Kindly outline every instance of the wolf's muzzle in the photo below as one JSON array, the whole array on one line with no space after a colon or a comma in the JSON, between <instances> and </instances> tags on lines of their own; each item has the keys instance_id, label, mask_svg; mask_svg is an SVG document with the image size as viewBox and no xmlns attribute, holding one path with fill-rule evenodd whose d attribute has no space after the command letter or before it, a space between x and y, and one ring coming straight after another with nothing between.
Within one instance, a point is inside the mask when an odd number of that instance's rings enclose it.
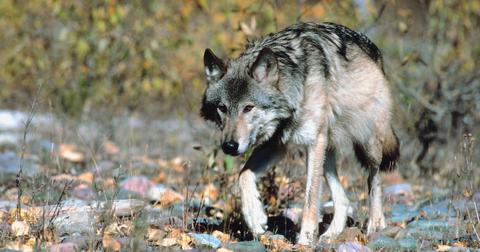
<instances>
[{"instance_id":1,"label":"wolf's muzzle","mask_svg":"<svg viewBox=\"0 0 480 252\"><path fill-rule=\"evenodd\" d=\"M233 141L227 141L229 142L224 142L222 145L222 149L224 153L229 155L236 156L239 154L238 151L239 144L237 142Z\"/></svg>"}]
</instances>

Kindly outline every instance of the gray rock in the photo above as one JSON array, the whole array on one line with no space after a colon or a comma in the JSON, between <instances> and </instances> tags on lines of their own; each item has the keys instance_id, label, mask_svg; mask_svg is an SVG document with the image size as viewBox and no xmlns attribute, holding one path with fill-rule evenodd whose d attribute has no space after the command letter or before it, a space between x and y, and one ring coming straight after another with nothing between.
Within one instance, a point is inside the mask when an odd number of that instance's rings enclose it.
<instances>
[{"instance_id":1,"label":"gray rock","mask_svg":"<svg viewBox=\"0 0 480 252\"><path fill-rule=\"evenodd\" d=\"M19 145L20 141L22 138L22 137L20 133L13 132L7 131L9 132L0 132L0 146L15 146Z\"/></svg>"},{"instance_id":2,"label":"gray rock","mask_svg":"<svg viewBox=\"0 0 480 252\"><path fill-rule=\"evenodd\" d=\"M382 230L381 233L389 237L394 238L402 229L401 227L395 226L388 226Z\"/></svg>"},{"instance_id":3,"label":"gray rock","mask_svg":"<svg viewBox=\"0 0 480 252\"><path fill-rule=\"evenodd\" d=\"M0 154L0 181L4 181L9 179L13 179L17 174L21 164L21 159L15 152L11 151L7 151ZM34 159L30 157L24 157L22 175L29 177L33 177L39 173L40 169L38 165L34 163Z\"/></svg>"},{"instance_id":4,"label":"gray rock","mask_svg":"<svg viewBox=\"0 0 480 252\"><path fill-rule=\"evenodd\" d=\"M151 187L155 186L155 185L150 179L145 176L137 175L138 176L133 176L126 179L121 182L121 188L127 190L134 192L144 197L148 194L147 193Z\"/></svg>"},{"instance_id":5,"label":"gray rock","mask_svg":"<svg viewBox=\"0 0 480 252\"><path fill-rule=\"evenodd\" d=\"M212 218L198 217L200 218L189 219L187 222L188 225L197 224L214 225L219 225L221 224L220 220L215 219L217 218Z\"/></svg>"},{"instance_id":6,"label":"gray rock","mask_svg":"<svg viewBox=\"0 0 480 252\"><path fill-rule=\"evenodd\" d=\"M116 196L117 199L125 200L132 199L143 199L143 197L137 193L124 189L120 188Z\"/></svg>"},{"instance_id":7,"label":"gray rock","mask_svg":"<svg viewBox=\"0 0 480 252\"><path fill-rule=\"evenodd\" d=\"M54 219L53 224L55 228L55 232L58 237L68 235L75 233L78 233L86 235L90 235L94 234L97 228L95 218L94 211L85 209L84 210L80 210L68 213L62 214L58 216Z\"/></svg>"},{"instance_id":8,"label":"gray rock","mask_svg":"<svg viewBox=\"0 0 480 252\"><path fill-rule=\"evenodd\" d=\"M16 130L20 129L24 127L24 123L27 118L26 114L21 112L16 111L4 110L0 110L0 130Z\"/></svg>"},{"instance_id":9,"label":"gray rock","mask_svg":"<svg viewBox=\"0 0 480 252\"><path fill-rule=\"evenodd\" d=\"M431 203L428 205L422 207L422 211L424 211L427 215L427 216L431 218L434 217L455 216L456 214L453 208L451 208L450 203L446 200L444 200L439 202Z\"/></svg>"},{"instance_id":10,"label":"gray rock","mask_svg":"<svg viewBox=\"0 0 480 252\"><path fill-rule=\"evenodd\" d=\"M2 209L8 211L11 209L16 208L16 202L12 201L0 200L0 209Z\"/></svg>"},{"instance_id":11,"label":"gray rock","mask_svg":"<svg viewBox=\"0 0 480 252\"><path fill-rule=\"evenodd\" d=\"M393 204L392 207L391 217L389 219L390 222L404 222L410 220L415 217L419 215L419 211L410 208L404 204Z\"/></svg>"},{"instance_id":12,"label":"gray rock","mask_svg":"<svg viewBox=\"0 0 480 252\"><path fill-rule=\"evenodd\" d=\"M356 242L347 242L340 244L338 247L338 252L371 252L372 250L368 247L362 245Z\"/></svg>"},{"instance_id":13,"label":"gray rock","mask_svg":"<svg viewBox=\"0 0 480 252\"><path fill-rule=\"evenodd\" d=\"M406 196L407 195L411 195L413 192L411 185L408 183L398 183L400 184L396 184L388 186L384 188L384 196L387 198L396 197L394 196L402 195Z\"/></svg>"},{"instance_id":14,"label":"gray rock","mask_svg":"<svg viewBox=\"0 0 480 252\"><path fill-rule=\"evenodd\" d=\"M76 244L69 242L65 242L67 243L62 243L53 245L48 248L48 251L53 252L74 252L79 250L79 249Z\"/></svg>"},{"instance_id":15,"label":"gray rock","mask_svg":"<svg viewBox=\"0 0 480 252\"><path fill-rule=\"evenodd\" d=\"M411 222L406 226L409 228L417 228L425 230L447 230L450 228L450 224L446 221L442 220L416 220Z\"/></svg>"},{"instance_id":16,"label":"gray rock","mask_svg":"<svg viewBox=\"0 0 480 252\"><path fill-rule=\"evenodd\" d=\"M207 234L189 233L190 236L194 238L194 241L197 246L205 246L210 247L215 249L220 247L221 243L221 241L215 237L211 235Z\"/></svg>"},{"instance_id":17,"label":"gray rock","mask_svg":"<svg viewBox=\"0 0 480 252\"><path fill-rule=\"evenodd\" d=\"M386 249L389 250L398 249L400 245L397 241L392 238L389 237L382 234L377 238L374 240L370 241L367 245L369 247L374 250Z\"/></svg>"},{"instance_id":18,"label":"gray rock","mask_svg":"<svg viewBox=\"0 0 480 252\"><path fill-rule=\"evenodd\" d=\"M175 228L181 228L183 224L182 220L176 216L172 216L163 210L151 207L147 207L142 214L145 218L148 225L155 227L159 229L163 229L166 225L171 226Z\"/></svg>"},{"instance_id":19,"label":"gray rock","mask_svg":"<svg viewBox=\"0 0 480 252\"><path fill-rule=\"evenodd\" d=\"M446 239L448 235L446 234L448 233L436 230L432 230L419 228L409 228L405 237L412 237L416 239L427 240L437 241Z\"/></svg>"},{"instance_id":20,"label":"gray rock","mask_svg":"<svg viewBox=\"0 0 480 252\"><path fill-rule=\"evenodd\" d=\"M413 238L402 238L404 239L399 239L398 242L401 248L410 251L415 251L417 247L417 243L415 239Z\"/></svg>"},{"instance_id":21,"label":"gray rock","mask_svg":"<svg viewBox=\"0 0 480 252\"><path fill-rule=\"evenodd\" d=\"M51 141L47 139L34 139L30 144L32 153L39 155L40 154L50 153L57 150L58 149L58 145Z\"/></svg>"},{"instance_id":22,"label":"gray rock","mask_svg":"<svg viewBox=\"0 0 480 252\"><path fill-rule=\"evenodd\" d=\"M241 241L243 242L232 243L228 243L223 246L224 248L235 251L236 252L264 252L267 250L266 249L263 244L262 244L258 241Z\"/></svg>"}]
</instances>

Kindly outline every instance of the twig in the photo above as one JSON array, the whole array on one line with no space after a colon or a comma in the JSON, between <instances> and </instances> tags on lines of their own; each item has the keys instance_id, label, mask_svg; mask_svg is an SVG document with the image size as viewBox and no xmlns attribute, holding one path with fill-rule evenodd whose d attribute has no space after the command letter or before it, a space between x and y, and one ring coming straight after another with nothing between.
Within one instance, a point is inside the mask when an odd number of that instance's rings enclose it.
<instances>
[{"instance_id":1,"label":"twig","mask_svg":"<svg viewBox=\"0 0 480 252\"><path fill-rule=\"evenodd\" d=\"M20 161L18 173L16 175L16 186L18 190L16 210L15 218L16 222L21 220L21 199L23 192L21 183L24 164L24 160L26 149L26 142L27 134L32 122L33 118L35 115L37 107L38 100L37 99L38 95L35 95L30 110L30 112L26 121L25 122L21 151ZM39 93L42 86L41 84L40 84L37 90L37 94Z\"/></svg>"}]
</instances>

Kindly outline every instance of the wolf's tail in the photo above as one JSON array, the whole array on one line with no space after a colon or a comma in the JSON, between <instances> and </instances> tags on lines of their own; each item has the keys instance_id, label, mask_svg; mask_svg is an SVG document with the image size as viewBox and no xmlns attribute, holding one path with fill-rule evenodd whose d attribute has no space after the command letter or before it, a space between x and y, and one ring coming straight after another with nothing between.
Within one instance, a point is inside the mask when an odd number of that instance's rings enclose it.
<instances>
[{"instance_id":1,"label":"wolf's tail","mask_svg":"<svg viewBox=\"0 0 480 252\"><path fill-rule=\"evenodd\" d=\"M400 146L399 141L392 127L386 135L383 143L382 150L382 159L380 165L380 171L391 171L395 169L395 165L398 160L400 156L400 150L399 152Z\"/></svg>"}]
</instances>

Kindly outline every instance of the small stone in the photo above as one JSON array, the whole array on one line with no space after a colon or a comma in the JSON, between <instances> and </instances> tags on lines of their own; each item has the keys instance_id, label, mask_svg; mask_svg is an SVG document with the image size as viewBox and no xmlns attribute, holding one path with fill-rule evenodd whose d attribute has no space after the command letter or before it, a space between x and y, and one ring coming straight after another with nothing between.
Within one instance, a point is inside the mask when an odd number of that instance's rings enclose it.
<instances>
[{"instance_id":1,"label":"small stone","mask_svg":"<svg viewBox=\"0 0 480 252\"><path fill-rule=\"evenodd\" d=\"M442 231L429 229L419 228L408 228L407 235L406 233L405 237L412 237L416 239L438 241L446 239L448 235L448 233Z\"/></svg>"},{"instance_id":2,"label":"small stone","mask_svg":"<svg viewBox=\"0 0 480 252\"><path fill-rule=\"evenodd\" d=\"M215 237L211 235L207 234L189 233L190 236L193 237L194 241L197 246L201 246L201 245L214 248L215 249L220 247L221 243L221 241Z\"/></svg>"},{"instance_id":3,"label":"small stone","mask_svg":"<svg viewBox=\"0 0 480 252\"><path fill-rule=\"evenodd\" d=\"M0 110L0 130L17 130L23 128L25 119L27 119L27 115L24 113L17 111L4 110Z\"/></svg>"},{"instance_id":4,"label":"small stone","mask_svg":"<svg viewBox=\"0 0 480 252\"><path fill-rule=\"evenodd\" d=\"M381 233L389 237L394 238L402 229L401 227L397 226L388 226L382 230Z\"/></svg>"},{"instance_id":5,"label":"small stone","mask_svg":"<svg viewBox=\"0 0 480 252\"><path fill-rule=\"evenodd\" d=\"M32 153L37 154L39 155L44 154L52 153L53 151L57 151L57 145L51 141L46 139L37 139L39 140L35 140L29 144L31 144L31 149Z\"/></svg>"},{"instance_id":6,"label":"small stone","mask_svg":"<svg viewBox=\"0 0 480 252\"><path fill-rule=\"evenodd\" d=\"M160 184L159 184L152 186L147 192L146 197L150 200L159 202L163 205L170 205L183 201L184 197L183 195L175 191Z\"/></svg>"},{"instance_id":7,"label":"small stone","mask_svg":"<svg viewBox=\"0 0 480 252\"><path fill-rule=\"evenodd\" d=\"M406 205L404 204L399 204L401 203L392 205L392 209L391 216L388 220L390 221L388 222L405 222L410 220L418 216L419 215L419 211L411 209Z\"/></svg>"},{"instance_id":8,"label":"small stone","mask_svg":"<svg viewBox=\"0 0 480 252\"><path fill-rule=\"evenodd\" d=\"M407 227L412 228L416 228L432 230L446 230L450 228L450 224L446 221L440 220L416 220L411 222L410 222Z\"/></svg>"},{"instance_id":9,"label":"small stone","mask_svg":"<svg viewBox=\"0 0 480 252\"><path fill-rule=\"evenodd\" d=\"M62 243L71 243L75 244L76 248L79 250L86 250L88 247L89 241L86 239L88 239L86 236L79 233L72 233L74 234L70 234L67 236L62 237Z\"/></svg>"},{"instance_id":10,"label":"small stone","mask_svg":"<svg viewBox=\"0 0 480 252\"><path fill-rule=\"evenodd\" d=\"M0 222L0 237L6 237L11 231L11 225L10 225L6 222Z\"/></svg>"},{"instance_id":11,"label":"small stone","mask_svg":"<svg viewBox=\"0 0 480 252\"><path fill-rule=\"evenodd\" d=\"M338 252L371 252L372 250L368 247L362 245L357 242L347 242L340 244L338 247Z\"/></svg>"},{"instance_id":12,"label":"small stone","mask_svg":"<svg viewBox=\"0 0 480 252\"><path fill-rule=\"evenodd\" d=\"M96 230L96 223L93 211L84 209L82 212L81 210L68 213L61 214L55 218L54 218L53 222L55 229L55 231L58 237L75 233L79 233L87 235L94 234Z\"/></svg>"},{"instance_id":13,"label":"small stone","mask_svg":"<svg viewBox=\"0 0 480 252\"><path fill-rule=\"evenodd\" d=\"M391 201L396 201L399 199L405 198L408 199L412 199L413 197L413 191L412 186L408 183L399 183L389 186L385 187L383 191L384 191L384 197Z\"/></svg>"},{"instance_id":14,"label":"small stone","mask_svg":"<svg viewBox=\"0 0 480 252\"><path fill-rule=\"evenodd\" d=\"M77 186L70 191L70 195L76 198L84 200L91 200L95 199L96 195L96 193L92 190L91 186L85 184L81 184Z\"/></svg>"},{"instance_id":15,"label":"small stone","mask_svg":"<svg viewBox=\"0 0 480 252\"><path fill-rule=\"evenodd\" d=\"M15 152L11 151L7 151L0 154L0 185L4 181L10 180L15 178L18 172L21 163L23 165L22 174L28 177L33 177L37 175L40 171L40 167L34 162L36 159L32 157L24 157L23 162L21 159Z\"/></svg>"},{"instance_id":16,"label":"small stone","mask_svg":"<svg viewBox=\"0 0 480 252\"><path fill-rule=\"evenodd\" d=\"M151 187L155 186L155 184L146 177L144 176L138 175L140 176L134 176L126 179L121 182L121 188L130 191L134 192L144 197L148 194L147 193Z\"/></svg>"},{"instance_id":17,"label":"small stone","mask_svg":"<svg viewBox=\"0 0 480 252\"><path fill-rule=\"evenodd\" d=\"M374 240L370 241L367 245L369 247L374 250L387 249L395 249L399 247L399 243L395 240L389 237L384 235L380 235L379 237Z\"/></svg>"},{"instance_id":18,"label":"small stone","mask_svg":"<svg viewBox=\"0 0 480 252\"><path fill-rule=\"evenodd\" d=\"M48 251L51 252L74 252L78 250L78 248L76 244L69 242L65 242L67 243L56 244L49 247Z\"/></svg>"},{"instance_id":19,"label":"small stone","mask_svg":"<svg viewBox=\"0 0 480 252\"><path fill-rule=\"evenodd\" d=\"M401 239L398 240L399 245L404 249L410 251L415 251L417 247L417 244L415 239L410 237L409 238L405 238Z\"/></svg>"},{"instance_id":20,"label":"small stone","mask_svg":"<svg viewBox=\"0 0 480 252\"><path fill-rule=\"evenodd\" d=\"M257 241L242 241L240 242L232 243L228 243L224 245L224 248L237 252L265 252L266 250L265 246L259 242Z\"/></svg>"}]
</instances>

